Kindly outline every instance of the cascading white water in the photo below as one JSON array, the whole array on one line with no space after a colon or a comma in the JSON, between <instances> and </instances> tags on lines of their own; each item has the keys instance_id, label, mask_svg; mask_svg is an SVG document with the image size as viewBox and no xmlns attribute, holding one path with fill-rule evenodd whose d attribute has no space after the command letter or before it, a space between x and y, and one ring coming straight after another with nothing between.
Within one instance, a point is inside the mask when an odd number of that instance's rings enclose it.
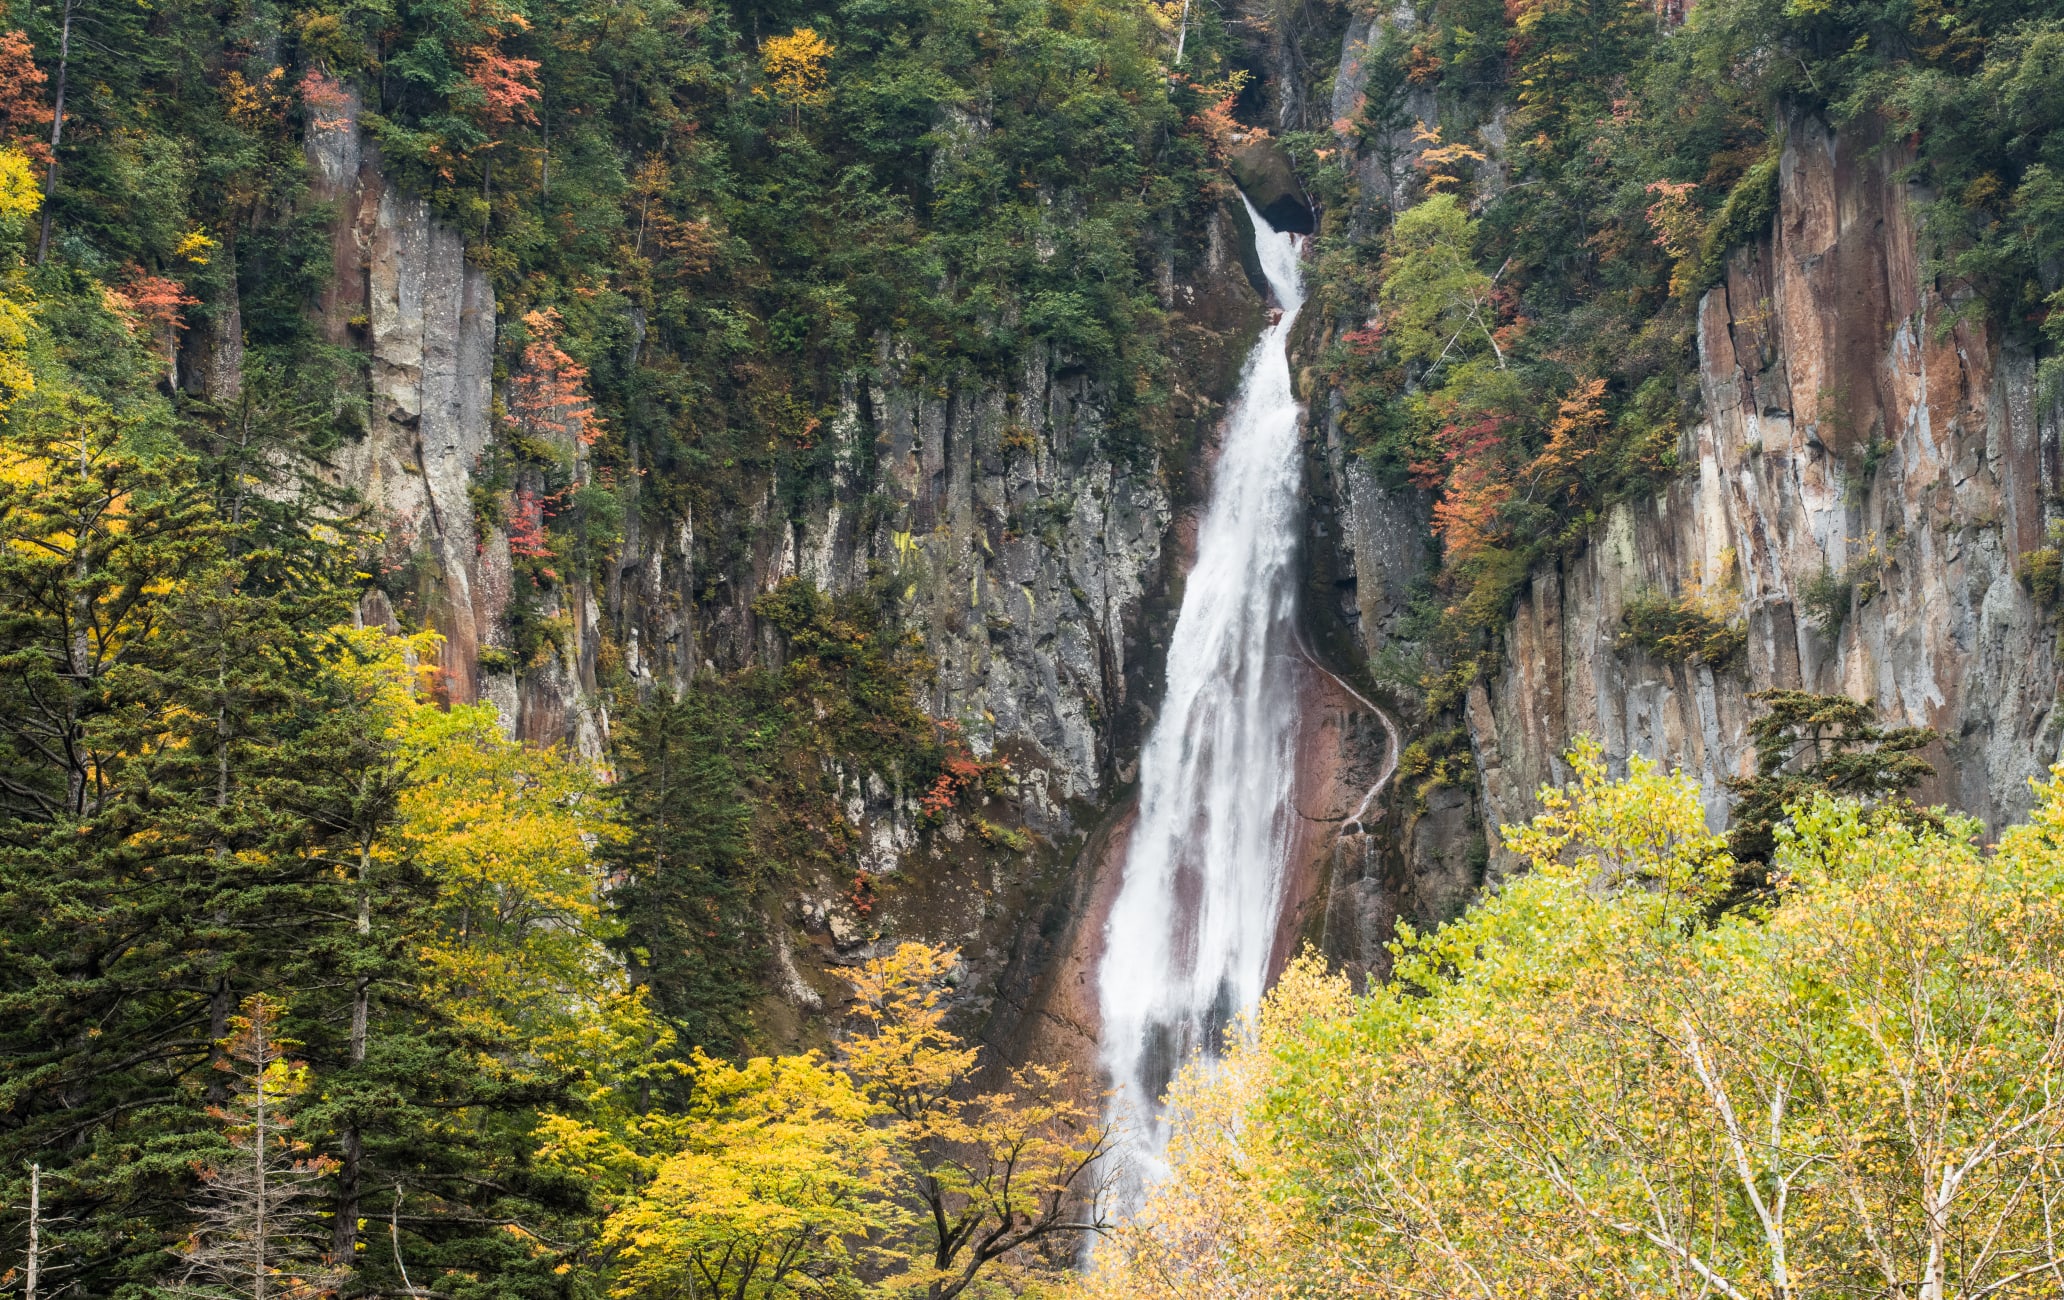
<instances>
[{"instance_id":1,"label":"cascading white water","mask_svg":"<svg viewBox=\"0 0 2064 1300\"><path fill-rule=\"evenodd\" d=\"M1290 798L1297 734L1293 561L1302 518L1297 406L1287 358L1287 339L1302 301L1298 236L1274 231L1249 203L1259 258L1282 314L1253 347L1227 420L1214 482L1169 650L1166 699L1142 751L1137 819L1125 858L1123 882L1108 921L1099 979L1103 1061L1115 1091L1112 1117L1123 1129L1136 1178L1149 1182L1157 1175L1166 1135L1159 1102L1172 1073L1194 1052L1215 1050L1225 1025L1263 994L1279 913L1292 814Z\"/></svg>"}]
</instances>

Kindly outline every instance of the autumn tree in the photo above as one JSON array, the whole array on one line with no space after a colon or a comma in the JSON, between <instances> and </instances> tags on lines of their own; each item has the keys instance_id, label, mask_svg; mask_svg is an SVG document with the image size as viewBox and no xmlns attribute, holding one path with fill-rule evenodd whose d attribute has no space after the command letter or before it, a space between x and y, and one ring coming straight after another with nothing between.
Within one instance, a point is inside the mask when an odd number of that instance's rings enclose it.
<instances>
[{"instance_id":1,"label":"autumn tree","mask_svg":"<svg viewBox=\"0 0 2064 1300\"><path fill-rule=\"evenodd\" d=\"M905 942L891 953L865 962L850 975L856 1031L845 1045L842 1063L865 1093L885 1110L918 1204L924 1250L914 1261L912 1277L930 1300L942 1300L965 1293L980 1273L1022 1250L1051 1242L1071 1243L1107 1227L1104 1187L1101 1182L1111 1139L1092 1104L1079 1094L1066 1068L1036 1064L1009 1073L1008 1086L984 1091L977 1083L977 1052L946 1027L945 979L958 963L958 953Z\"/></svg>"},{"instance_id":2,"label":"autumn tree","mask_svg":"<svg viewBox=\"0 0 2064 1300\"><path fill-rule=\"evenodd\" d=\"M852 971L855 1030L831 1061L812 1053L729 1064L696 1053L689 1064L690 1101L678 1118L653 1114L637 1130L615 1136L563 1123L553 1125L549 1157L624 1190L624 1202L604 1226L603 1241L617 1259L612 1286L616 1296L705 1295L747 1298L860 1293L945 1298L968 1294L982 1277L1024 1273L1043 1246L1072 1247L1106 1225L1098 1176L1108 1151L1107 1134L1062 1069L1042 1066L1011 1073L1004 1087L984 1087L977 1052L946 1027L946 978L959 962L955 953L908 942Z\"/></svg>"},{"instance_id":3,"label":"autumn tree","mask_svg":"<svg viewBox=\"0 0 2064 1300\"><path fill-rule=\"evenodd\" d=\"M762 46L762 69L777 101L791 108L795 121L799 122L802 109L822 107L831 99L826 67L835 48L810 27L799 27L787 35L769 38Z\"/></svg>"},{"instance_id":4,"label":"autumn tree","mask_svg":"<svg viewBox=\"0 0 2064 1300\"><path fill-rule=\"evenodd\" d=\"M1325 1294L1330 1277L1309 1260L1314 1234L1295 1204L1275 1195L1279 1171L1269 1145L1274 1129L1251 1122L1278 1081L1278 1052L1295 1051L1312 1021L1343 1019L1353 1011L1349 982L1309 950L1289 964L1261 1007L1230 1025L1217 1059L1197 1058L1182 1067L1166 1092L1168 1181L1149 1190L1144 1206L1097 1246L1098 1266L1076 1285L1084 1300L1135 1300L1139 1297L1214 1296L1258 1297L1280 1293L1289 1278L1312 1288L1307 1294Z\"/></svg>"},{"instance_id":5,"label":"autumn tree","mask_svg":"<svg viewBox=\"0 0 2064 1300\"><path fill-rule=\"evenodd\" d=\"M1791 882L1762 914L1710 917L1734 870L1722 837L1706 830L1697 783L1633 758L1625 780L1608 780L1595 745L1571 753L1575 783L1543 791L1543 814L1503 835L1528 868L1454 924L1428 935L1401 929L1393 984L1356 1000L1308 972L1263 1007L1259 1044L1240 1072L1184 1100L1207 1128L1179 1133L1174 1178L1150 1198L1138 1239L1112 1258L1093 1293L1162 1296L1213 1293L1504 1297L1921 1295L1935 1300L2039 1294L2064 1259L2050 1224L2064 1203L2064 1029L2055 980L2064 959L2064 768L2039 788L2036 814L1985 852L1965 818L1932 824L1817 794L1779 837L1778 863ZM1216 1224L1266 1247L1236 1260L1194 1224Z\"/></svg>"},{"instance_id":6,"label":"autumn tree","mask_svg":"<svg viewBox=\"0 0 2064 1300\"><path fill-rule=\"evenodd\" d=\"M526 313L523 319L529 338L522 350L519 367L512 377L509 404L510 417L523 433L586 446L601 435L603 424L584 388L589 372L558 346L562 325L558 312L545 308Z\"/></svg>"},{"instance_id":7,"label":"autumn tree","mask_svg":"<svg viewBox=\"0 0 2064 1300\"><path fill-rule=\"evenodd\" d=\"M47 166L50 154L48 133L54 114L45 97L47 76L34 62L33 48L23 32L0 32L0 144L19 150L34 163Z\"/></svg>"},{"instance_id":8,"label":"autumn tree","mask_svg":"<svg viewBox=\"0 0 2064 1300\"><path fill-rule=\"evenodd\" d=\"M290 1045L279 1036L279 1006L267 997L247 998L216 1069L231 1076L226 1102L210 1111L221 1124L229 1152L203 1169L197 1207L200 1224L179 1251L180 1267L172 1293L188 1297L237 1297L252 1300L307 1300L336 1292L348 1272L322 1255L317 1190L336 1165L295 1135L294 1103L310 1086L307 1067L288 1058Z\"/></svg>"},{"instance_id":9,"label":"autumn tree","mask_svg":"<svg viewBox=\"0 0 2064 1300\"><path fill-rule=\"evenodd\" d=\"M434 681L440 638L356 629L340 633L336 672L378 733L385 761L365 766L361 786L385 815L355 821L349 851L333 858L352 889L354 942L338 969L350 998L344 1024L316 1060L324 1088L304 1109L304 1123L333 1132L333 1253L361 1259L357 1282L368 1289L436 1284L454 1272L489 1271L508 1284L555 1277L556 1243L594 1229L585 1190L537 1177L534 1125L616 1141L633 1119L635 1090L656 1056L672 1044L608 946L619 925L603 908L604 869L596 850L617 835L595 766L564 750L526 747L504 734L492 705L440 706Z\"/></svg>"},{"instance_id":10,"label":"autumn tree","mask_svg":"<svg viewBox=\"0 0 2064 1300\"><path fill-rule=\"evenodd\" d=\"M611 1292L617 1296L702 1295L738 1300L843 1293L862 1268L878 1271L895 1258L882 1244L901 1219L893 1201L901 1178L888 1135L871 1123L878 1107L845 1075L813 1053L779 1058L755 1057L738 1067L697 1054L691 1068L694 1102L670 1131L679 1149L659 1161L643 1193L605 1223L602 1243L621 1258Z\"/></svg>"},{"instance_id":11,"label":"autumn tree","mask_svg":"<svg viewBox=\"0 0 2064 1300\"><path fill-rule=\"evenodd\" d=\"M41 199L31 156L17 147L0 145L0 416L16 401L34 392L36 381L29 354L34 325L34 298L25 281L21 241L29 221L40 205Z\"/></svg>"}]
</instances>

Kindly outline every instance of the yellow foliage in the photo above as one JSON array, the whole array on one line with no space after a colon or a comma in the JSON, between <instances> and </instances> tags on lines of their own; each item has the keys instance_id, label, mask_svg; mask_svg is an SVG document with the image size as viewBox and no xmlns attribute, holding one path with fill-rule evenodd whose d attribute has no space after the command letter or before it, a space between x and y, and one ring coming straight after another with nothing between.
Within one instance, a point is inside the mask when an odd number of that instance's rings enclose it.
<instances>
[{"instance_id":1,"label":"yellow foliage","mask_svg":"<svg viewBox=\"0 0 2064 1300\"><path fill-rule=\"evenodd\" d=\"M16 232L40 208L41 194L32 160L18 148L0 146L0 232Z\"/></svg>"},{"instance_id":2,"label":"yellow foliage","mask_svg":"<svg viewBox=\"0 0 2064 1300\"><path fill-rule=\"evenodd\" d=\"M835 48L809 27L799 27L788 35L769 38L762 47L762 65L777 98L791 107L819 107L829 102L830 95L826 65Z\"/></svg>"},{"instance_id":3,"label":"yellow foliage","mask_svg":"<svg viewBox=\"0 0 2064 1300\"><path fill-rule=\"evenodd\" d=\"M547 1159L606 1185L638 1187L605 1225L605 1245L618 1254L615 1295L970 1295L978 1277L1019 1273L1014 1257L1045 1240L1072 1238L1079 1214L1096 1214L1095 1168L1106 1147L1092 1099L1078 1098L1064 1069L1035 1067L1012 1073L1007 1087L977 1091L978 1052L946 1027L947 988L958 954L905 943L852 971L856 1026L835 1062L810 1055L754 1059L736 1068L698 1056L690 1068L696 1103L680 1119L649 1118L629 1144L564 1119L547 1125ZM657 1157L637 1154L640 1141L664 1147ZM879 1290L863 1290L861 1276L879 1280Z\"/></svg>"},{"instance_id":4,"label":"yellow foliage","mask_svg":"<svg viewBox=\"0 0 2064 1300\"><path fill-rule=\"evenodd\" d=\"M1222 1059L1185 1065L1168 1091L1166 1106L1172 1129L1166 1156L1170 1176L1150 1192L1139 1212L1098 1248L1099 1266L1078 1288L1085 1300L1186 1300L1190 1297L1264 1295L1303 1254L1310 1236L1292 1204L1279 1195L1279 1169L1268 1144L1270 1130L1248 1124L1247 1116L1265 1104L1278 1050L1291 1045L1309 1023L1346 1016L1353 1000L1346 979L1328 972L1324 960L1308 950L1290 965L1259 1009L1229 1030Z\"/></svg>"},{"instance_id":5,"label":"yellow foliage","mask_svg":"<svg viewBox=\"0 0 2064 1300\"><path fill-rule=\"evenodd\" d=\"M1765 913L1716 917L1701 903L1726 864L1691 781L1631 760L1626 780L1608 781L1598 747L1585 742L1569 755L1575 781L1543 792L1543 814L1503 836L1530 865L1456 923L1423 938L1402 927L1391 986L1353 999L1314 964L1293 969L1216 1072L1191 1071L1178 1086L1172 1177L1079 1289L1082 1296L1467 1296L1498 1300L1596 1295L1789 1298L1848 1294L2035 1295L2064 1262L2050 1219L2064 1189L2064 791L2064 766L2038 788L2038 811L1990 852L1974 847L1976 823L1950 818L1942 831L1825 797L1796 813L1779 861L1789 883Z\"/></svg>"},{"instance_id":6,"label":"yellow foliage","mask_svg":"<svg viewBox=\"0 0 2064 1300\"><path fill-rule=\"evenodd\" d=\"M35 320L35 304L18 266L7 265L16 255L0 252L0 290L0 413L35 390L36 384L28 353ZM41 196L32 162L20 149L0 146L0 237L12 238L21 231L40 206Z\"/></svg>"},{"instance_id":7,"label":"yellow foliage","mask_svg":"<svg viewBox=\"0 0 2064 1300\"><path fill-rule=\"evenodd\" d=\"M1587 736L1580 736L1565 757L1577 780L1568 786L1542 788L1538 795L1543 809L1530 824L1500 829L1506 849L1526 859L1533 871L1552 878L1576 878L1601 888L1618 889L1633 885L1650 889L1662 923L1708 904L1728 885L1734 867L1725 850L1725 836L1708 830L1698 785L1686 774L1666 775L1656 763L1637 754L1628 758L1628 775L1623 780L1610 779L1599 744Z\"/></svg>"},{"instance_id":8,"label":"yellow foliage","mask_svg":"<svg viewBox=\"0 0 2064 1300\"><path fill-rule=\"evenodd\" d=\"M337 668L387 722L400 761L413 778L399 797L400 833L381 850L414 860L437 884L437 925L420 951L425 991L457 1025L476 1032L480 1042L524 1043L521 1055L481 1061L483 1070L510 1079L580 1072L595 1089L591 1102L632 1085L668 1039L645 999L604 944L617 931L602 907L603 876L593 848L617 830L603 799L601 775L594 766L565 752L524 746L503 734L492 704L439 709L428 692L439 640L433 633L397 638L373 629L339 631L350 652Z\"/></svg>"},{"instance_id":9,"label":"yellow foliage","mask_svg":"<svg viewBox=\"0 0 2064 1300\"><path fill-rule=\"evenodd\" d=\"M601 1244L620 1256L611 1295L824 1295L859 1262L877 1262L884 1254L866 1243L898 1219L891 1198L899 1174L884 1135L869 1125L876 1108L848 1079L813 1053L779 1058L757 1057L737 1067L697 1054L691 1069L696 1103L678 1130L679 1150L659 1162L649 1187L605 1223Z\"/></svg>"},{"instance_id":10,"label":"yellow foliage","mask_svg":"<svg viewBox=\"0 0 2064 1300\"><path fill-rule=\"evenodd\" d=\"M206 265L211 255L219 246L219 242L197 228L186 233L174 250L174 255L197 265Z\"/></svg>"}]
</instances>

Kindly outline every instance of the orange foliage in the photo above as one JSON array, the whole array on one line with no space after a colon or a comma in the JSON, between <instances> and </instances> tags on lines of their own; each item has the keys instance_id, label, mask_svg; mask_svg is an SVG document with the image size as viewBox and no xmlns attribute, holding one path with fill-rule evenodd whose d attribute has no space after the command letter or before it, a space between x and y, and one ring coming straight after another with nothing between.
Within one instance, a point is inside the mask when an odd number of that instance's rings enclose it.
<instances>
[{"instance_id":1,"label":"orange foliage","mask_svg":"<svg viewBox=\"0 0 2064 1300\"><path fill-rule=\"evenodd\" d=\"M710 222L705 219L683 221L663 212L653 212L650 219L653 241L664 257L663 267L672 276L696 276L708 271L715 257L717 245Z\"/></svg>"},{"instance_id":2,"label":"orange foliage","mask_svg":"<svg viewBox=\"0 0 2064 1300\"><path fill-rule=\"evenodd\" d=\"M104 302L131 330L142 324L160 336L185 327L181 314L183 308L197 304L199 300L189 295L177 281L149 274L136 267L131 267L129 277L122 286L107 289Z\"/></svg>"},{"instance_id":3,"label":"orange foliage","mask_svg":"<svg viewBox=\"0 0 2064 1300\"><path fill-rule=\"evenodd\" d=\"M644 255L649 243L655 250L653 258L657 274L671 278L698 276L709 269L715 258L718 244L708 219L681 220L665 210L664 201L671 186L671 171L665 159L654 154L635 171L630 191L638 206L636 251Z\"/></svg>"},{"instance_id":4,"label":"orange foliage","mask_svg":"<svg viewBox=\"0 0 2064 1300\"><path fill-rule=\"evenodd\" d=\"M513 495L506 529L510 555L521 558L549 558L553 556L544 528L545 499L529 488L520 488Z\"/></svg>"},{"instance_id":5,"label":"orange foliage","mask_svg":"<svg viewBox=\"0 0 2064 1300\"><path fill-rule=\"evenodd\" d=\"M1582 473L1600 449L1606 435L1608 420L1602 405L1607 381L1596 378L1580 382L1567 398L1560 403L1558 417L1550 424L1548 444L1529 466L1525 475L1530 484L1541 484L1575 498L1582 486Z\"/></svg>"},{"instance_id":6,"label":"orange foliage","mask_svg":"<svg viewBox=\"0 0 2064 1300\"><path fill-rule=\"evenodd\" d=\"M1223 161L1233 145L1233 136L1243 129L1232 113L1237 97L1236 91L1217 99L1189 118L1187 124L1202 137L1206 150L1213 159Z\"/></svg>"},{"instance_id":7,"label":"orange foliage","mask_svg":"<svg viewBox=\"0 0 2064 1300\"><path fill-rule=\"evenodd\" d=\"M1439 461L1413 465L1414 477L1425 486L1442 487L1433 511L1435 532L1441 538L1449 566L1462 564L1494 540L1499 511L1514 495L1513 477L1508 471L1505 433L1510 418L1499 414L1480 414L1442 424L1436 434Z\"/></svg>"},{"instance_id":8,"label":"orange foliage","mask_svg":"<svg viewBox=\"0 0 2064 1300\"><path fill-rule=\"evenodd\" d=\"M312 115L311 125L317 130L336 130L349 125L350 92L342 82L312 67L305 73L298 86L303 101Z\"/></svg>"},{"instance_id":9,"label":"orange foliage","mask_svg":"<svg viewBox=\"0 0 2064 1300\"><path fill-rule=\"evenodd\" d=\"M1644 188L1655 199L1646 210L1647 221L1656 233L1653 242L1675 258L1685 258L1696 246L1701 224L1688 196L1698 187L1695 182L1654 181Z\"/></svg>"},{"instance_id":10,"label":"orange foliage","mask_svg":"<svg viewBox=\"0 0 2064 1300\"><path fill-rule=\"evenodd\" d=\"M1477 463L1457 470L1433 510L1435 532L1441 537L1448 566L1461 566L1489 545L1495 536L1498 512L1513 496L1512 482L1493 466Z\"/></svg>"},{"instance_id":11,"label":"orange foliage","mask_svg":"<svg viewBox=\"0 0 2064 1300\"><path fill-rule=\"evenodd\" d=\"M0 139L11 143L41 165L47 166L50 159L48 136L54 113L43 97L47 76L33 61L33 47L22 31L0 33Z\"/></svg>"},{"instance_id":12,"label":"orange foliage","mask_svg":"<svg viewBox=\"0 0 2064 1300\"><path fill-rule=\"evenodd\" d=\"M481 96L482 103L477 112L483 124L501 129L517 122L536 124L533 104L541 98L541 92L534 83L540 64L535 60L512 57L500 51L497 40L464 52L467 77Z\"/></svg>"},{"instance_id":13,"label":"orange foliage","mask_svg":"<svg viewBox=\"0 0 2064 1300\"><path fill-rule=\"evenodd\" d=\"M1415 160L1415 166L1425 173L1425 188L1430 193L1438 193L1445 187L1461 185L1465 178L1458 169L1461 164L1487 161L1487 154L1465 143L1442 144L1440 128L1414 128L1414 141L1426 146Z\"/></svg>"},{"instance_id":14,"label":"orange foliage","mask_svg":"<svg viewBox=\"0 0 2064 1300\"><path fill-rule=\"evenodd\" d=\"M1407 81L1414 86L1424 86L1436 83L1439 79L1443 64L1441 59L1429 49L1422 45L1415 45L1408 53L1405 60Z\"/></svg>"},{"instance_id":15,"label":"orange foliage","mask_svg":"<svg viewBox=\"0 0 2064 1300\"><path fill-rule=\"evenodd\" d=\"M561 320L555 310L528 312L523 319L532 336L521 355L520 365L512 381L510 405L513 420L532 435L568 434L584 446L593 443L603 433L604 423L581 388L589 372L556 345Z\"/></svg>"},{"instance_id":16,"label":"orange foliage","mask_svg":"<svg viewBox=\"0 0 2064 1300\"><path fill-rule=\"evenodd\" d=\"M1007 759L984 761L975 757L960 738L956 724L947 723L945 727L947 752L939 775L920 802L921 814L928 823L937 824L955 806L963 794L983 783L993 774L1007 774L1010 766Z\"/></svg>"}]
</instances>

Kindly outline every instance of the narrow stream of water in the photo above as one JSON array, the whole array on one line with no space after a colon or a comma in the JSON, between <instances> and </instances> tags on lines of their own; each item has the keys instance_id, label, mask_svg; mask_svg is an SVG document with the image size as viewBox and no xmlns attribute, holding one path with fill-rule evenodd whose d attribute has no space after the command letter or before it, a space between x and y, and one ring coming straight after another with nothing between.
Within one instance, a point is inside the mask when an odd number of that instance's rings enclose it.
<instances>
[{"instance_id":1,"label":"narrow stream of water","mask_svg":"<svg viewBox=\"0 0 2064 1300\"><path fill-rule=\"evenodd\" d=\"M1274 231L1249 203L1260 262L1282 313L1254 345L1232 407L1169 652L1165 701L1142 751L1138 813L1108 926L1099 978L1103 1062L1115 1090L1112 1119L1121 1125L1136 1182L1128 1201L1159 1174L1166 1137L1159 1101L1174 1071L1196 1051L1214 1051L1230 1018L1255 1005L1264 991L1277 923L1292 822L1291 789L1298 733L1294 562L1303 512L1296 403L1287 356L1287 339L1303 300L1298 236Z\"/></svg>"}]
</instances>

